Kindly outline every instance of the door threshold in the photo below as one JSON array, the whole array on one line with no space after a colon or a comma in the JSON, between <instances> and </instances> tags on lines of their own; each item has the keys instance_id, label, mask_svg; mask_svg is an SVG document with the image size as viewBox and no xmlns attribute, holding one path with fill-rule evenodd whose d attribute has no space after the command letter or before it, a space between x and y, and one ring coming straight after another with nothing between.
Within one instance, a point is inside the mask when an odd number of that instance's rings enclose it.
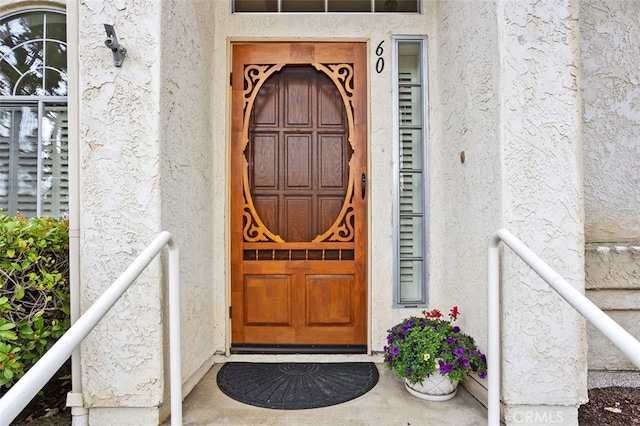
<instances>
[{"instance_id":1,"label":"door threshold","mask_svg":"<svg viewBox=\"0 0 640 426\"><path fill-rule=\"evenodd\" d=\"M230 349L230 354L367 354L367 345L311 345L289 344L233 344Z\"/></svg>"}]
</instances>

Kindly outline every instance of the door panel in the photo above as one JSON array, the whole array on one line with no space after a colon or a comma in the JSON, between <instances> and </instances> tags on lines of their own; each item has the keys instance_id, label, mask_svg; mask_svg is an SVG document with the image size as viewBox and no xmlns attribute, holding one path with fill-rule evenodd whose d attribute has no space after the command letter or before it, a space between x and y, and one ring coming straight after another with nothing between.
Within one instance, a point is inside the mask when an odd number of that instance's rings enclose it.
<instances>
[{"instance_id":1,"label":"door panel","mask_svg":"<svg viewBox=\"0 0 640 426\"><path fill-rule=\"evenodd\" d=\"M353 275L307 275L307 298L306 309L307 325L314 325L318 326L327 325L350 325L354 322L353 311Z\"/></svg>"},{"instance_id":2,"label":"door panel","mask_svg":"<svg viewBox=\"0 0 640 426\"><path fill-rule=\"evenodd\" d=\"M291 293L291 277L288 275L245 275L244 290L245 314L244 323L253 326L277 325L291 326L291 301L289 297Z\"/></svg>"},{"instance_id":3,"label":"door panel","mask_svg":"<svg viewBox=\"0 0 640 426\"><path fill-rule=\"evenodd\" d=\"M366 201L355 184L366 170L366 92L365 45L361 43L263 43L233 45L231 203L231 264L232 348L242 345L367 345L366 228Z\"/></svg>"}]
</instances>

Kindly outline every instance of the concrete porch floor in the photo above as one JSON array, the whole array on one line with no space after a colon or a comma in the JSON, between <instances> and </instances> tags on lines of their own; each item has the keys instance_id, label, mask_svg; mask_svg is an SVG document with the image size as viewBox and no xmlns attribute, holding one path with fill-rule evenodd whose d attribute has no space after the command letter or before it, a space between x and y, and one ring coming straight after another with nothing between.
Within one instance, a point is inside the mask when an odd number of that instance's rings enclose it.
<instances>
[{"instance_id":1,"label":"concrete porch floor","mask_svg":"<svg viewBox=\"0 0 640 426\"><path fill-rule=\"evenodd\" d=\"M183 425L331 425L424 425L428 424L449 425L487 425L487 410L467 390L459 385L457 394L451 401L441 402L432 402L424 401L412 396L405 390L402 382L381 363L376 363L381 377L377 384L371 391L359 398L345 403L329 407L305 410L275 410L250 406L236 401L228 397L219 390L215 380L222 363L216 363L183 402Z\"/></svg>"}]
</instances>

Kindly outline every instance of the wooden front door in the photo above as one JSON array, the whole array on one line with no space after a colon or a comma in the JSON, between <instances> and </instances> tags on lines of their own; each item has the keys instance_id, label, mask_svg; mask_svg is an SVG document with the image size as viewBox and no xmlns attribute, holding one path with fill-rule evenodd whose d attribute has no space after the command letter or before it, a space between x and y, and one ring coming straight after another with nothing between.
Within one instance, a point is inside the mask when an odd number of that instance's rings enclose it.
<instances>
[{"instance_id":1,"label":"wooden front door","mask_svg":"<svg viewBox=\"0 0 640 426\"><path fill-rule=\"evenodd\" d=\"M294 348L311 350L325 347L361 351L366 350L367 332L366 238L367 234L366 189L366 90L365 45L361 43L259 43L233 45L231 180L231 287L232 351Z\"/></svg>"}]
</instances>

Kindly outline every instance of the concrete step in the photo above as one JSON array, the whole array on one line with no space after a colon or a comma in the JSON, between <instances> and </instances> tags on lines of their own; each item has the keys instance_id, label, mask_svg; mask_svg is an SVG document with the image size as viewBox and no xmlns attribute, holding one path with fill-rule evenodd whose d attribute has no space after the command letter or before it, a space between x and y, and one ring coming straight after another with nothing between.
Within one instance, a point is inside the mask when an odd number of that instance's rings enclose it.
<instances>
[{"instance_id":1,"label":"concrete step","mask_svg":"<svg viewBox=\"0 0 640 426\"><path fill-rule=\"evenodd\" d=\"M183 425L231 425L235 426L254 425L379 425L383 426L396 425L400 426L437 424L442 425L487 425L487 411L467 390L460 386L457 395L451 400L443 402L434 402L424 401L412 396L406 391L402 382L382 364L376 364L380 373L379 382L371 391L359 398L345 403L329 407L305 410L277 410L255 407L238 402L224 395L217 387L216 376L222 364L216 364L187 397L183 404ZM168 420L164 425L170 425Z\"/></svg>"}]
</instances>

